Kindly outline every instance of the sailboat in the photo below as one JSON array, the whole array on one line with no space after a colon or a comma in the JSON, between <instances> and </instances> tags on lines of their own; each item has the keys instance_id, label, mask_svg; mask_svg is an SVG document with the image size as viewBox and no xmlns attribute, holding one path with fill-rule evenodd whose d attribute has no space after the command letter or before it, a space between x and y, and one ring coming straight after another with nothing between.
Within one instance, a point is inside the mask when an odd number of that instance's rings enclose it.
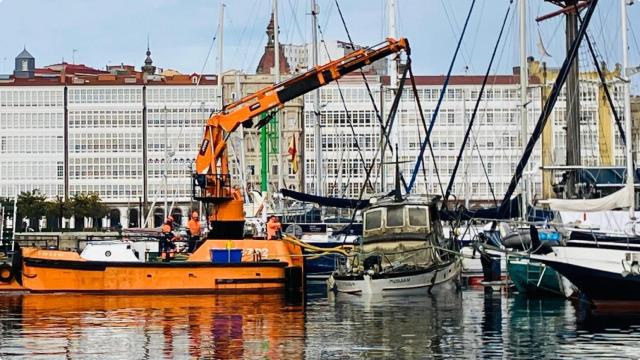
<instances>
[{"instance_id":1,"label":"sailboat","mask_svg":"<svg viewBox=\"0 0 640 360\"><path fill-rule=\"evenodd\" d=\"M567 227L568 236L564 244L554 247L547 254L532 254L529 258L550 266L572 282L591 302L597 306L612 302L619 303L640 301L640 238L635 232L635 200L634 177L629 99L629 84L627 74L628 63L627 46L626 1L621 0L621 15L623 27L622 35L623 51L623 74L625 85L626 152L627 167L626 184L622 189L602 198L582 200L553 199L548 201L550 208L556 210L571 210L584 212L611 211L618 208L629 208L629 214L626 221L629 226L626 233L612 233L611 231L587 229L576 227ZM532 236L532 241L539 240Z\"/></svg>"}]
</instances>

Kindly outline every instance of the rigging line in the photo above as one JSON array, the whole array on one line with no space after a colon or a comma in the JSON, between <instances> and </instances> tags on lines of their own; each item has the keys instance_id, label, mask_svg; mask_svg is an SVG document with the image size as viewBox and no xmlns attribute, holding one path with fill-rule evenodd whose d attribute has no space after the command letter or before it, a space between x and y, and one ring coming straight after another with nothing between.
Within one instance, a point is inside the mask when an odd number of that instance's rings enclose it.
<instances>
[{"instance_id":1,"label":"rigging line","mask_svg":"<svg viewBox=\"0 0 640 360\"><path fill-rule=\"evenodd\" d=\"M585 35L585 39L587 43L593 62L598 74L600 80L603 87L609 104L612 112L620 135L622 140L623 145L626 147L626 142L624 129L617 112L607 84L603 73L597 58L590 38L588 32ZM581 16L577 13L578 20L582 22Z\"/></svg>"},{"instance_id":2,"label":"rigging line","mask_svg":"<svg viewBox=\"0 0 640 360\"><path fill-rule=\"evenodd\" d=\"M411 66L408 66L409 74L411 81L412 88L415 101L418 108L419 113L421 122L425 131L425 136L428 132L428 128L420 100L418 91L413 71ZM442 183L432 146L430 139L427 139L428 144L431 156L433 161L434 167L434 171L436 175L442 196L444 196L444 190L442 186ZM425 183L426 188L427 180L426 167L422 166ZM420 137L420 142L422 145L422 140ZM420 132L419 135L421 137Z\"/></svg>"},{"instance_id":3,"label":"rigging line","mask_svg":"<svg viewBox=\"0 0 640 360\"><path fill-rule=\"evenodd\" d=\"M256 64L256 59L260 53L261 49L260 45L264 36L262 31L258 31L260 32L255 33L251 40L258 39L255 41L257 46L248 47L245 53L247 56L244 57L243 66L245 66L245 61L249 60L246 64L247 68L244 68L248 73L252 71L247 67L252 64ZM249 59L248 54L249 48L253 48L254 52L253 51L253 56ZM267 5L267 14L270 14L271 6ZM260 1L261 5L269 3L264 1ZM261 6L259 11L255 13L257 14L263 10Z\"/></svg>"},{"instance_id":4,"label":"rigging line","mask_svg":"<svg viewBox=\"0 0 640 360\"><path fill-rule=\"evenodd\" d=\"M384 127L390 132L394 124L398 108L404 88L408 71L411 67L411 58L407 57L406 65L399 83L397 92L395 97L389 110L387 119ZM382 151L383 155L387 146L394 146L388 141L389 137L384 137L387 141L383 143L383 147ZM395 145L397 146L397 142Z\"/></svg>"},{"instance_id":5,"label":"rigging line","mask_svg":"<svg viewBox=\"0 0 640 360\"><path fill-rule=\"evenodd\" d=\"M336 79L335 81L346 116L348 124L354 138L354 143L360 159L364 167L368 166L364 157L362 148L360 147L354 125L353 124L351 114L347 107L345 98L339 80ZM324 33L321 28L318 24L318 29L329 61L332 61L324 36ZM370 182L367 184L373 188L372 184Z\"/></svg>"},{"instance_id":6,"label":"rigging line","mask_svg":"<svg viewBox=\"0 0 640 360\"><path fill-rule=\"evenodd\" d=\"M497 203L497 200L493 186L491 181L482 155L478 144L477 138L474 132L472 130L472 136L476 151L481 164L482 169L488 184L489 190L495 203Z\"/></svg>"},{"instance_id":7,"label":"rigging line","mask_svg":"<svg viewBox=\"0 0 640 360\"><path fill-rule=\"evenodd\" d=\"M638 55L640 56L640 46L638 45L638 41L635 34L635 30L633 28L632 23L629 18L629 16L627 13L627 26L628 26L634 42Z\"/></svg>"},{"instance_id":8,"label":"rigging line","mask_svg":"<svg viewBox=\"0 0 640 360\"><path fill-rule=\"evenodd\" d=\"M544 106L533 132L526 146L523 154L517 165L516 170L513 176L500 206L499 214L503 214L506 210L506 208L510 201L511 196L518 184L527 163L539 138L556 103L560 93L560 91L568 76L569 70L577 54L579 47L598 2L598 0L591 0L587 13L566 57L559 72L548 99Z\"/></svg>"},{"instance_id":9,"label":"rigging line","mask_svg":"<svg viewBox=\"0 0 640 360\"><path fill-rule=\"evenodd\" d=\"M296 16L297 6L300 2L296 2L294 6L290 0L288 0L289 6L291 10L291 18L293 19L293 23L295 27L295 30L297 30L298 34L301 38L303 41L305 37L303 32L298 21L298 16ZM291 40L293 39L288 39Z\"/></svg>"},{"instance_id":10,"label":"rigging line","mask_svg":"<svg viewBox=\"0 0 640 360\"><path fill-rule=\"evenodd\" d=\"M180 128L176 137L172 137L171 143L172 147L178 142L179 142L182 135L186 126L187 120L187 114L191 116L193 115L192 105L194 101L194 96L196 96L195 90L190 98L190 101L188 106L189 112L185 112L183 119L183 124L184 125L180 126L180 119L178 119L178 124ZM195 88L199 86L211 53L216 41L219 29L219 25L215 32L213 37L202 67L196 83ZM210 115L210 117L213 113L213 110ZM205 122L208 120L204 120ZM165 111L166 114L166 108ZM165 120L166 123L166 117Z\"/></svg>"},{"instance_id":11,"label":"rigging line","mask_svg":"<svg viewBox=\"0 0 640 360\"><path fill-rule=\"evenodd\" d=\"M374 98L370 87L362 68L358 70L361 75L370 98L373 107L375 112L376 117L382 129L382 133L388 143L390 143L389 136L386 128L377 105ZM355 46L349 31L344 17L338 2L338 0L334 0L335 4L352 49L355 51ZM390 146L390 153L393 154L393 150ZM383 150L383 157L384 155L384 149Z\"/></svg>"},{"instance_id":12,"label":"rigging line","mask_svg":"<svg viewBox=\"0 0 640 360\"><path fill-rule=\"evenodd\" d=\"M439 95L439 99L434 110L429 127L426 134L426 139L421 145L420 152L409 184L406 189L406 193L410 193L415 182L419 167L422 165L425 149L428 142L429 142L431 133L435 124L435 121L444 98L451 74L466 31L476 0L473 0L466 18L462 33L460 35L454 55L449 67L447 75L441 91Z\"/></svg>"},{"instance_id":13,"label":"rigging line","mask_svg":"<svg viewBox=\"0 0 640 360\"><path fill-rule=\"evenodd\" d=\"M426 122L422 114L422 109L420 103L420 99L417 98L417 89L414 89L414 93L413 96L415 100L414 105L414 112L421 114L422 123L426 133L427 126L426 128ZM423 166L422 169L425 187L425 194L429 192L427 182L428 184L428 178L427 173L426 166ZM421 128L417 122L418 139L418 143L422 143L422 137ZM415 83L412 77L412 87L415 88ZM440 186L442 194L444 194L442 191L442 187ZM407 173L410 169L406 169ZM434 158L432 153L432 157ZM435 166L435 159L434 164Z\"/></svg>"},{"instance_id":14,"label":"rigging line","mask_svg":"<svg viewBox=\"0 0 640 360\"><path fill-rule=\"evenodd\" d=\"M246 66L245 65L248 59L248 55L249 49L256 47L250 46L255 35L255 33L249 35L245 37L247 31L251 22L246 22L240 34L239 41L237 41L236 47L233 56L234 60L241 56L240 69L245 70ZM248 15L248 19L255 19L260 9L257 3L259 0L255 0L251 7L251 11ZM247 46L244 45L246 39Z\"/></svg>"},{"instance_id":15,"label":"rigging line","mask_svg":"<svg viewBox=\"0 0 640 360\"><path fill-rule=\"evenodd\" d=\"M461 146L448 183L446 191L443 198L442 207L446 207L448 198L451 194L453 184L457 174L458 168L468 141L470 132L472 128L477 115L478 109L483 96L484 91L497 53L511 9L512 1L508 7L503 20L500 31L489 62L475 105ZM494 196L495 205L497 206L497 201Z\"/></svg>"},{"instance_id":16,"label":"rigging line","mask_svg":"<svg viewBox=\"0 0 640 360\"><path fill-rule=\"evenodd\" d=\"M447 8L446 4L444 0L440 0L446 16L448 22L452 32L455 36L457 36L458 30L457 31L458 26L457 22L454 17L452 21L448 11ZM465 50L463 48L462 53L463 63L468 64L470 68L471 68L469 60ZM475 1L473 1L471 8L475 3ZM465 28L466 30L466 26L465 24ZM464 34L464 30L463 28L463 32Z\"/></svg>"}]
</instances>

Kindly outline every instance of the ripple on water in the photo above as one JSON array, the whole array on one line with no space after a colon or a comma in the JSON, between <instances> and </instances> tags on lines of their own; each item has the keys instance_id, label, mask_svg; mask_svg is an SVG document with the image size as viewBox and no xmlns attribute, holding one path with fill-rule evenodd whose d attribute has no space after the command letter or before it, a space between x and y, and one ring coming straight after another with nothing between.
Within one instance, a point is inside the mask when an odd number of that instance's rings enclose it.
<instances>
[{"instance_id":1,"label":"ripple on water","mask_svg":"<svg viewBox=\"0 0 640 360\"><path fill-rule=\"evenodd\" d=\"M102 359L134 358L139 359L173 358L272 359L305 359L506 358L636 358L640 334L640 316L589 313L576 308L567 301L555 299L530 300L472 289L406 297L368 297L339 294L326 297L315 296L304 304L293 303L279 295L207 296L136 296L36 295L0 296L0 357Z\"/></svg>"}]
</instances>

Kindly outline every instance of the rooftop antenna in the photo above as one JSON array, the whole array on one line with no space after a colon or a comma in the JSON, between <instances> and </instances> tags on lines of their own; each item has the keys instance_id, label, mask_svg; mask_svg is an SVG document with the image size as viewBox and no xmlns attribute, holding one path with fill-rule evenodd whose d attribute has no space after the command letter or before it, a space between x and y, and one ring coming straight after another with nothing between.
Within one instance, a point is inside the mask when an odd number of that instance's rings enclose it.
<instances>
[{"instance_id":1,"label":"rooftop antenna","mask_svg":"<svg viewBox=\"0 0 640 360\"><path fill-rule=\"evenodd\" d=\"M75 54L79 51L76 49L72 49L72 64L76 65L75 64Z\"/></svg>"}]
</instances>

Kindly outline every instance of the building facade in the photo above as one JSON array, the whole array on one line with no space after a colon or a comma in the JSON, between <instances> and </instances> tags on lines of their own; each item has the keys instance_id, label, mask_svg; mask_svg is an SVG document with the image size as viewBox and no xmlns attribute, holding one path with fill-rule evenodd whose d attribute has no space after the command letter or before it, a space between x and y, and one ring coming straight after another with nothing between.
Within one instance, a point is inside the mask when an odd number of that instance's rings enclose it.
<instances>
[{"instance_id":1,"label":"building facade","mask_svg":"<svg viewBox=\"0 0 640 360\"><path fill-rule=\"evenodd\" d=\"M165 217L164 202L178 218L195 206L191 202L191 177L192 165L201 139L203 127L210 114L220 108L220 92L216 76L195 74L164 76L156 74L148 53L142 72L137 72L130 66L113 67L104 71L73 64L59 64L37 69L32 61L25 72L17 58L15 75L0 77L0 197L12 197L21 192L37 189L49 198L70 198L79 193L96 193L112 209L104 226L140 226L145 223L156 225Z\"/></svg>"},{"instance_id":2,"label":"building facade","mask_svg":"<svg viewBox=\"0 0 640 360\"><path fill-rule=\"evenodd\" d=\"M221 102L229 103L273 84L274 46L268 42L257 74L225 73L219 87L217 75L157 74L148 50L142 72L130 66L111 66L103 70L65 63L36 68L34 58L25 49L16 59L16 67L13 76L0 76L0 197L12 197L21 192L38 189L49 198L67 197L90 192L96 192L112 209L105 226L133 227L158 224L165 217L164 202L177 218L198 206L191 201L191 171L204 126L211 113L219 110ZM353 74L320 89L322 195L355 198L392 189L395 155L387 148L381 156L381 127L393 102L395 89L390 89L388 77L369 71L366 76L372 92L368 92L359 74ZM254 128L239 128L230 138L229 152L232 175L247 191L260 190L276 193L281 185L289 189L316 194L316 166L314 96L313 92L285 104L264 131ZM522 153L519 84L518 75L491 76L478 110L471 138L463 152L463 160L454 181L453 194L458 198L486 204L503 196ZM439 194L449 179L482 84L482 76L454 76L451 80L430 138L433 151L427 150L413 190L420 193ZM583 165L624 165L622 145L602 88L591 73L581 76L581 138ZM562 94L530 161L530 167L525 176L533 198L549 197L554 179L538 170L541 166L564 165L565 114ZM390 146L394 151L397 145L401 171L405 179L410 179L426 131L414 98L407 86L400 102ZM529 135L537 121L554 79L554 70L532 60L529 64L528 113ZM425 122L430 123L444 80L443 76L416 76L416 82ZM607 73L613 84L611 89L621 117L622 91L614 70ZM289 149L295 143L299 171L295 172ZM281 65L283 79L295 75L285 73L293 66ZM634 126L634 145L638 144L638 126ZM634 99L634 114L639 113ZM377 116L372 101L382 117Z\"/></svg>"},{"instance_id":3,"label":"building facade","mask_svg":"<svg viewBox=\"0 0 640 360\"><path fill-rule=\"evenodd\" d=\"M362 191L365 197L392 189L395 157L387 147L384 158L384 172L380 168L381 125L372 105L372 98L384 122L396 92L388 87L388 77L369 76L368 81L373 94L368 93L359 76L350 76L340 81L340 85L332 84L320 89L322 137L322 153L323 195L358 198ZM458 199L469 199L472 203L490 204L504 196L523 151L521 131L519 70L514 68L514 75L499 75L490 77L482 100L479 104L472 133L453 183L452 193ZM441 194L441 189L447 186L482 84L483 76L452 76L430 138L433 151L433 157L428 147L423 160L425 170L419 169L413 191L421 193ZM602 87L591 73L581 74L581 144L582 164L587 166L624 165L624 156L620 138ZM564 100L565 95L563 91L547 123L542 139L537 143L522 181L527 183L529 199L538 199L558 195L551 192L552 185L560 180L549 175L545 186L540 168L544 165L564 165L566 129ZM405 179L410 179L426 133L411 90L407 87L402 96L391 138L392 148L398 147L400 169ZM532 60L529 64L528 113L528 140L539 117L554 80L552 71ZM316 157L312 93L305 97L304 147L305 151L305 190L315 194ZM416 83L426 123L430 122L444 82L444 76L416 76ZM621 86L613 80L611 91L620 116L622 101ZM367 182L367 167L373 168ZM615 70L606 74L611 78L615 77Z\"/></svg>"}]
</instances>

